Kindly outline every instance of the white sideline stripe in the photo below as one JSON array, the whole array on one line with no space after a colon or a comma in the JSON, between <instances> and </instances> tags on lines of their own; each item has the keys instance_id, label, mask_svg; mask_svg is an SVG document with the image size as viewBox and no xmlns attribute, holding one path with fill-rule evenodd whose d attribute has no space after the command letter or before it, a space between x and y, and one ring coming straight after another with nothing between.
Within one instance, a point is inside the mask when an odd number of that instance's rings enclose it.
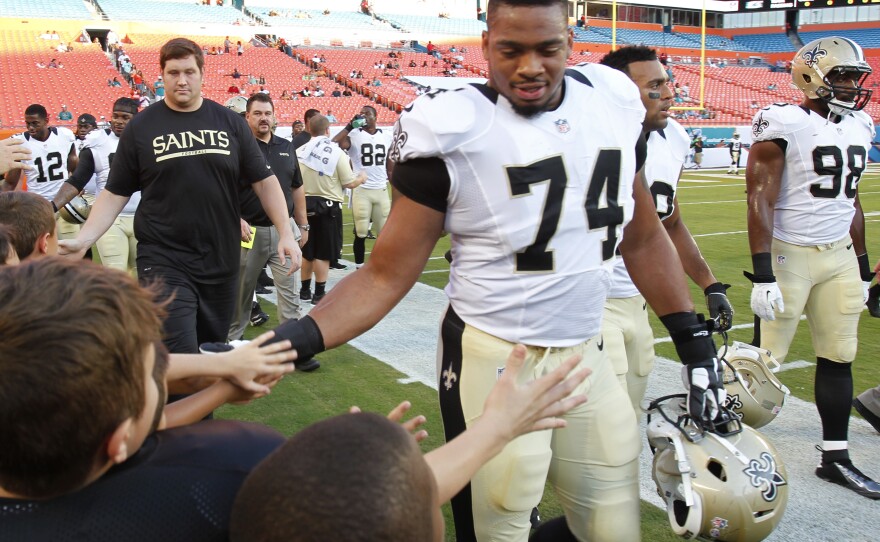
<instances>
[{"instance_id":1,"label":"white sideline stripe","mask_svg":"<svg viewBox=\"0 0 880 542\"><path fill-rule=\"evenodd\" d=\"M731 235L748 233L747 230L739 230L741 231L720 232L716 233L698 234L693 235L694 238L702 237L706 237L726 235Z\"/></svg>"},{"instance_id":2,"label":"white sideline stripe","mask_svg":"<svg viewBox=\"0 0 880 542\"><path fill-rule=\"evenodd\" d=\"M707 186L681 186L680 188L683 190L704 189L726 187L745 187L745 183L740 183L736 184L715 184ZM721 181L699 180L692 180L680 179L678 184L685 183L698 183L702 184L707 183L718 183Z\"/></svg>"},{"instance_id":3,"label":"white sideline stripe","mask_svg":"<svg viewBox=\"0 0 880 542\"><path fill-rule=\"evenodd\" d=\"M783 363L780 367L776 372L783 372L788 370L804 368L815 366L817 364L803 360L797 360L795 361L787 362Z\"/></svg>"},{"instance_id":4,"label":"white sideline stripe","mask_svg":"<svg viewBox=\"0 0 880 542\"><path fill-rule=\"evenodd\" d=\"M746 199L739 199L735 200L720 200L700 202L689 202L683 203L679 202L679 205L683 206L690 205L699 205L716 204L739 203L746 202Z\"/></svg>"}]
</instances>

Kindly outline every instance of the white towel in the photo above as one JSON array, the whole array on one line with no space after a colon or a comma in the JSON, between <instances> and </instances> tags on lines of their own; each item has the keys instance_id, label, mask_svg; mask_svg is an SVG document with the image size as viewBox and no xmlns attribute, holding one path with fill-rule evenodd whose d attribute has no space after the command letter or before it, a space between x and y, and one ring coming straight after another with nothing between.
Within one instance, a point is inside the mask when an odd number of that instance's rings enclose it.
<instances>
[{"instance_id":1,"label":"white towel","mask_svg":"<svg viewBox=\"0 0 880 542\"><path fill-rule=\"evenodd\" d=\"M343 151L337 144L333 143L329 137L317 137L310 140L301 147L297 153L300 163L316 171L322 175L331 176L334 174L338 160Z\"/></svg>"}]
</instances>

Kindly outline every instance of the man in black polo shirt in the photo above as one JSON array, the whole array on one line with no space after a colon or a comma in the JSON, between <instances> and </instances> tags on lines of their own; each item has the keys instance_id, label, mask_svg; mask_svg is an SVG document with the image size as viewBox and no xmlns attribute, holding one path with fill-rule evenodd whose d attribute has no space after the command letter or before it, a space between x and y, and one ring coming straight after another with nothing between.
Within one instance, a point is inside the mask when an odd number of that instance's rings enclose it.
<instances>
[{"instance_id":1,"label":"man in black polo shirt","mask_svg":"<svg viewBox=\"0 0 880 542\"><path fill-rule=\"evenodd\" d=\"M248 181L279 232L278 258L291 258L291 271L299 268L302 254L289 226L289 217L281 188L243 118L221 105L201 97L204 59L200 46L185 38L174 38L160 49L160 65L166 85L166 97L134 118L121 137L106 188L99 197L78 238L59 248L61 254L78 254L93 244L110 226L132 194L140 189L142 198L135 217L135 229L138 242L137 272L142 283L158 282L169 300L164 339L171 353L197 353L200 341L225 341L235 307L239 261L240 225L239 180Z\"/></svg>"},{"instance_id":2,"label":"man in black polo shirt","mask_svg":"<svg viewBox=\"0 0 880 542\"><path fill-rule=\"evenodd\" d=\"M289 274L289 265L278 258L272 249L277 243L279 235L249 183L243 182L239 193L241 208L242 245L239 272L238 297L239 301L229 332L229 340L241 339L250 317L253 292L256 286L261 269L268 263L271 267L276 289L279 322L301 318L297 273ZM309 227L306 215L303 183L297 159L291 142L272 133L274 122L274 105L270 97L263 93L256 93L246 101L246 121L260 148L279 180L285 199L288 214L291 218L290 227L302 246L307 241ZM308 369L298 366L298 371ZM313 367L317 362L309 362Z\"/></svg>"}]
</instances>

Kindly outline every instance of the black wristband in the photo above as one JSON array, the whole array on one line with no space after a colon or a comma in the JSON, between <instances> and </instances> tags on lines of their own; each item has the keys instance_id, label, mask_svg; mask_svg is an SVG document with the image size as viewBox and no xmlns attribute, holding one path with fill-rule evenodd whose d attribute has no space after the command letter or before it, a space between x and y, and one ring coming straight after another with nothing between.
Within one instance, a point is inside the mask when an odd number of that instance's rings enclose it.
<instances>
[{"instance_id":1,"label":"black wristband","mask_svg":"<svg viewBox=\"0 0 880 542\"><path fill-rule=\"evenodd\" d=\"M867 253L857 256L858 265L862 281L867 282L871 282L874 276L873 272L870 265L870 261Z\"/></svg>"},{"instance_id":2,"label":"black wristband","mask_svg":"<svg viewBox=\"0 0 880 542\"><path fill-rule=\"evenodd\" d=\"M776 279L773 273L771 259L771 254L768 252L753 254L752 259L754 273L750 273L746 271L743 272L744 276L754 283L767 283L776 282Z\"/></svg>"},{"instance_id":3,"label":"black wristband","mask_svg":"<svg viewBox=\"0 0 880 542\"><path fill-rule=\"evenodd\" d=\"M704 291L704 295L709 296L707 295L714 294L719 294L726 295L726 290L731 286L720 282L716 282L709 285Z\"/></svg>"},{"instance_id":4,"label":"black wristband","mask_svg":"<svg viewBox=\"0 0 880 542\"><path fill-rule=\"evenodd\" d=\"M343 129L348 132L350 132L354 130L354 128L351 122L349 122Z\"/></svg>"},{"instance_id":5,"label":"black wristband","mask_svg":"<svg viewBox=\"0 0 880 542\"><path fill-rule=\"evenodd\" d=\"M678 356L685 365L702 362L715 358L717 354L715 345L711 338L712 328L712 321L705 321L702 315L691 312L679 312L660 317L661 321L666 327L675 345Z\"/></svg>"},{"instance_id":6,"label":"black wristband","mask_svg":"<svg viewBox=\"0 0 880 542\"><path fill-rule=\"evenodd\" d=\"M278 326L275 330L275 336L266 343L268 344L285 340L290 340L293 348L297 350L297 362L302 362L310 359L315 355L325 350L322 334L315 321L307 315L299 320L290 320Z\"/></svg>"}]
</instances>

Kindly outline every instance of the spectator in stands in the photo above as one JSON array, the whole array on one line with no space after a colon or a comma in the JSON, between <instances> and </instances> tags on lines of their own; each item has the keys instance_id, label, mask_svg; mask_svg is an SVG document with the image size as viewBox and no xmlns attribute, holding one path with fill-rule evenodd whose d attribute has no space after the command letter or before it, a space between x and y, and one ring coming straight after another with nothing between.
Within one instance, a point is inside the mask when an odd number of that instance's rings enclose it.
<instances>
[{"instance_id":1,"label":"spectator in stands","mask_svg":"<svg viewBox=\"0 0 880 542\"><path fill-rule=\"evenodd\" d=\"M338 86L332 91L331 96L332 97L337 98L342 96L342 92L341 92L339 87Z\"/></svg>"},{"instance_id":2,"label":"spectator in stands","mask_svg":"<svg viewBox=\"0 0 880 542\"><path fill-rule=\"evenodd\" d=\"M417 65L414 59L411 59L408 65L410 67L417 67Z\"/></svg>"},{"instance_id":3,"label":"spectator in stands","mask_svg":"<svg viewBox=\"0 0 880 542\"><path fill-rule=\"evenodd\" d=\"M760 106L756 100L752 100L749 106L751 110L752 109L759 109L760 107Z\"/></svg>"},{"instance_id":4,"label":"spectator in stands","mask_svg":"<svg viewBox=\"0 0 880 542\"><path fill-rule=\"evenodd\" d=\"M345 97L350 97L353 95L350 89L349 88L345 88L342 93L342 96Z\"/></svg>"},{"instance_id":5,"label":"spectator in stands","mask_svg":"<svg viewBox=\"0 0 880 542\"><path fill-rule=\"evenodd\" d=\"M62 105L60 111L57 116L58 120L65 121L69 121L73 119L72 113L68 110L66 105Z\"/></svg>"},{"instance_id":6,"label":"spectator in stands","mask_svg":"<svg viewBox=\"0 0 880 542\"><path fill-rule=\"evenodd\" d=\"M436 46L429 39L429 41L426 47L427 51L428 54L433 56L436 50Z\"/></svg>"},{"instance_id":7,"label":"spectator in stands","mask_svg":"<svg viewBox=\"0 0 880 542\"><path fill-rule=\"evenodd\" d=\"M311 61L316 64L321 62L320 56L319 56L317 52L315 52L312 57Z\"/></svg>"},{"instance_id":8,"label":"spectator in stands","mask_svg":"<svg viewBox=\"0 0 880 542\"><path fill-rule=\"evenodd\" d=\"M421 67L426 68L428 67L428 63L426 59L424 62L423 60L423 63Z\"/></svg>"},{"instance_id":9,"label":"spectator in stands","mask_svg":"<svg viewBox=\"0 0 880 542\"><path fill-rule=\"evenodd\" d=\"M231 52L232 43L229 36L227 35L224 40L224 50L227 55Z\"/></svg>"},{"instance_id":10,"label":"spectator in stands","mask_svg":"<svg viewBox=\"0 0 880 542\"><path fill-rule=\"evenodd\" d=\"M232 71L231 77L235 79L239 79L241 76L241 74L237 68L238 67L235 67L233 73Z\"/></svg>"},{"instance_id":11,"label":"spectator in stands","mask_svg":"<svg viewBox=\"0 0 880 542\"><path fill-rule=\"evenodd\" d=\"M290 100L290 95L287 89L284 89L280 97L278 98L281 100Z\"/></svg>"},{"instance_id":12,"label":"spectator in stands","mask_svg":"<svg viewBox=\"0 0 880 542\"><path fill-rule=\"evenodd\" d=\"M108 80L108 86L113 87L121 87L121 83L122 82L118 81L118 78L114 76L112 80Z\"/></svg>"},{"instance_id":13,"label":"spectator in stands","mask_svg":"<svg viewBox=\"0 0 880 542\"><path fill-rule=\"evenodd\" d=\"M254 75L250 74L248 76L248 84L250 85L254 85L258 84L258 80Z\"/></svg>"},{"instance_id":14,"label":"spectator in stands","mask_svg":"<svg viewBox=\"0 0 880 542\"><path fill-rule=\"evenodd\" d=\"M777 89L777 85L775 83L771 83L767 86L767 90L773 91Z\"/></svg>"},{"instance_id":15,"label":"spectator in stands","mask_svg":"<svg viewBox=\"0 0 880 542\"><path fill-rule=\"evenodd\" d=\"M359 70L357 72L357 78L359 79L363 79L364 77L363 71Z\"/></svg>"},{"instance_id":16,"label":"spectator in stands","mask_svg":"<svg viewBox=\"0 0 880 542\"><path fill-rule=\"evenodd\" d=\"M316 97L322 97L326 94L320 85L316 85L313 94Z\"/></svg>"},{"instance_id":17,"label":"spectator in stands","mask_svg":"<svg viewBox=\"0 0 880 542\"><path fill-rule=\"evenodd\" d=\"M264 86L260 86L260 87L259 91L256 92L261 93L268 95L270 94L270 91L265 88Z\"/></svg>"},{"instance_id":18,"label":"spectator in stands","mask_svg":"<svg viewBox=\"0 0 880 542\"><path fill-rule=\"evenodd\" d=\"M228 88L227 92L230 94L241 94L241 90L237 85L233 84Z\"/></svg>"},{"instance_id":19,"label":"spectator in stands","mask_svg":"<svg viewBox=\"0 0 880 542\"><path fill-rule=\"evenodd\" d=\"M324 55L322 53L320 56L320 62L322 63L326 63L326 59Z\"/></svg>"},{"instance_id":20,"label":"spectator in stands","mask_svg":"<svg viewBox=\"0 0 880 542\"><path fill-rule=\"evenodd\" d=\"M374 77L372 82L371 83L372 86L377 87L382 86L382 84L378 77Z\"/></svg>"},{"instance_id":21,"label":"spectator in stands","mask_svg":"<svg viewBox=\"0 0 880 542\"><path fill-rule=\"evenodd\" d=\"M60 66L56 59L54 58L50 60L50 61L47 65L48 68L59 68Z\"/></svg>"},{"instance_id":22,"label":"spectator in stands","mask_svg":"<svg viewBox=\"0 0 880 542\"><path fill-rule=\"evenodd\" d=\"M244 48L241 41L237 41L237 54L238 56L242 56L244 53Z\"/></svg>"},{"instance_id":23,"label":"spectator in stands","mask_svg":"<svg viewBox=\"0 0 880 542\"><path fill-rule=\"evenodd\" d=\"M349 77L351 79L356 79L357 77L357 71L354 69L353 68L350 72Z\"/></svg>"},{"instance_id":24,"label":"spectator in stands","mask_svg":"<svg viewBox=\"0 0 880 542\"><path fill-rule=\"evenodd\" d=\"M337 121L336 117L332 114L332 112L329 108L326 113L325 118L332 124L336 123Z\"/></svg>"},{"instance_id":25,"label":"spectator in stands","mask_svg":"<svg viewBox=\"0 0 880 542\"><path fill-rule=\"evenodd\" d=\"M165 93L165 87L163 77L159 75L153 86L153 91L158 101L164 99Z\"/></svg>"},{"instance_id":26,"label":"spectator in stands","mask_svg":"<svg viewBox=\"0 0 880 542\"><path fill-rule=\"evenodd\" d=\"M308 87L309 86L304 86L300 93L302 97L307 97L311 96L311 92Z\"/></svg>"},{"instance_id":27,"label":"spectator in stands","mask_svg":"<svg viewBox=\"0 0 880 542\"><path fill-rule=\"evenodd\" d=\"M56 51L60 53L64 53L68 52L68 48L66 44L62 43L61 43L56 47Z\"/></svg>"}]
</instances>

